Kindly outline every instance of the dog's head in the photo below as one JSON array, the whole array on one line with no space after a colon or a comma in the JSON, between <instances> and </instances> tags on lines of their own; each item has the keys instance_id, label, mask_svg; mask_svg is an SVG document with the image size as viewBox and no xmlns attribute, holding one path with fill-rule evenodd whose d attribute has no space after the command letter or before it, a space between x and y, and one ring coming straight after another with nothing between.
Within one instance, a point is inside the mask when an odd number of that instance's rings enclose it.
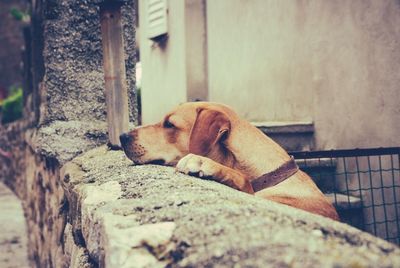
<instances>
[{"instance_id":1,"label":"dog's head","mask_svg":"<svg viewBox=\"0 0 400 268\"><path fill-rule=\"evenodd\" d=\"M214 155L223 156L226 150L225 143L229 137L231 126L231 122L227 113L231 112L226 106L209 103L197 102L195 103L186 103L179 106L165 116L163 120L157 124L140 127L135 129L128 133L124 133L120 137L121 144L128 158L137 164L154 163L169 165L175 165L181 158L190 153L206 156Z\"/></svg>"}]
</instances>

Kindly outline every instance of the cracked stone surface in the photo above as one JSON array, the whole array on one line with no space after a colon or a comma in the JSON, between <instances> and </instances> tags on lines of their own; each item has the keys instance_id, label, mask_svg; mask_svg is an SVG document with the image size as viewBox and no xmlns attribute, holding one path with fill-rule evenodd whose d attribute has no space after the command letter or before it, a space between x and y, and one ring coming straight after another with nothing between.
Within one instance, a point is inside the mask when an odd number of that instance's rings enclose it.
<instances>
[{"instance_id":1,"label":"cracked stone surface","mask_svg":"<svg viewBox=\"0 0 400 268\"><path fill-rule=\"evenodd\" d=\"M271 202L239 192L214 182L176 173L174 168L150 165L134 166L121 151L110 151L104 146L92 150L68 162L61 170L61 176L70 206L78 209L69 211L68 224L72 224L72 232L83 240L92 261L103 267L164 267L168 265L172 267L202 267L206 266L229 267L400 267L400 250L397 246L341 223L289 207Z\"/></svg>"},{"instance_id":2,"label":"cracked stone surface","mask_svg":"<svg viewBox=\"0 0 400 268\"><path fill-rule=\"evenodd\" d=\"M62 164L72 159L78 155L99 145L105 144L108 140L107 131L107 124L102 121L55 121L50 124L45 125L38 129L29 132L27 139L36 153L57 159L58 162Z\"/></svg>"},{"instance_id":3,"label":"cracked stone surface","mask_svg":"<svg viewBox=\"0 0 400 268\"><path fill-rule=\"evenodd\" d=\"M93 121L57 121L44 125L38 129L30 130L26 133L26 139L31 147L35 152L48 158L54 158L62 165L69 161L80 154L108 142L108 136L107 123L103 121L91 120ZM128 127L133 128L134 126L131 122Z\"/></svg>"}]
</instances>

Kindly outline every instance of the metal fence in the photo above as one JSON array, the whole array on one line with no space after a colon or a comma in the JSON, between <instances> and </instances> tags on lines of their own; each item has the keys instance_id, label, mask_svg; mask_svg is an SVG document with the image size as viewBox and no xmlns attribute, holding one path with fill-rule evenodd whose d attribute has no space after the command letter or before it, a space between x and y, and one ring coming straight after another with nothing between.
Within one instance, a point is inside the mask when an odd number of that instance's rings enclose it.
<instances>
[{"instance_id":1,"label":"metal fence","mask_svg":"<svg viewBox=\"0 0 400 268\"><path fill-rule=\"evenodd\" d=\"M292 152L300 168L309 174L320 188L332 202L335 206L342 221L396 244L400 244L400 147L393 147L389 148L383 148L340 150L302 152Z\"/></svg>"}]
</instances>

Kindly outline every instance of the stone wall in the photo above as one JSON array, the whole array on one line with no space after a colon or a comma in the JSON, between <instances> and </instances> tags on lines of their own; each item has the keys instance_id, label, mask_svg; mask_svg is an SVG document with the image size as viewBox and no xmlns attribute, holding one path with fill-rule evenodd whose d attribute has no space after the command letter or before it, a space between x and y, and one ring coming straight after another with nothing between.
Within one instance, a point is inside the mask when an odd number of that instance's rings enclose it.
<instances>
[{"instance_id":1,"label":"stone wall","mask_svg":"<svg viewBox=\"0 0 400 268\"><path fill-rule=\"evenodd\" d=\"M106 142L106 124L95 124L88 122L63 122L57 121L52 124L38 128L33 128L31 123L27 121L21 121L0 127L0 147L6 155L0 155L0 181L4 182L21 200L26 219L28 234L28 254L33 267L69 267L70 258L64 257L64 231L68 210L68 203L65 197L60 177L60 167L67 161L72 159L79 154ZM79 256L74 252L73 262L79 260L81 265L85 258L84 250Z\"/></svg>"},{"instance_id":2,"label":"stone wall","mask_svg":"<svg viewBox=\"0 0 400 268\"><path fill-rule=\"evenodd\" d=\"M104 146L90 151L74 159L62 167L61 176L69 206L66 235L71 231L75 239L75 247L84 247L95 265L102 267L207 267L215 266L224 267L393 267L400 265L400 249L396 246L344 224L289 207L264 200L232 189L215 182L203 180L176 173L173 168L148 165L144 166L133 166L121 151L109 151Z\"/></svg>"},{"instance_id":3,"label":"stone wall","mask_svg":"<svg viewBox=\"0 0 400 268\"><path fill-rule=\"evenodd\" d=\"M26 122L19 122L15 123L11 123L6 126L0 126L0 148L3 152L3 154L0 154L0 180L2 181L17 194L18 197L23 197L25 191L23 179L23 175L25 168L25 162L24 155L26 147L24 140L24 131L26 128Z\"/></svg>"},{"instance_id":4,"label":"stone wall","mask_svg":"<svg viewBox=\"0 0 400 268\"><path fill-rule=\"evenodd\" d=\"M5 178L14 188L22 200L27 221L29 237L29 255L35 267L162 267L167 266L176 267L218 265L222 267L241 266L272 267L290 266L297 267L331 267L368 266L395 267L399 265L400 249L394 245L340 223L288 207L263 200L234 190L217 183L175 173L174 168L155 166L134 166L121 151L112 151L103 146L91 150L77 157L68 158L45 156L45 153L33 150L31 144L37 144L39 133L27 132L27 142L24 153L25 168L15 184L9 181L14 178ZM75 133L73 128L60 129L56 131L46 130L48 140L56 139L59 144L75 139L79 144L79 138L66 135L60 136L56 133ZM80 143L89 142L83 137Z\"/></svg>"},{"instance_id":5,"label":"stone wall","mask_svg":"<svg viewBox=\"0 0 400 268\"><path fill-rule=\"evenodd\" d=\"M23 76L21 67L22 57L22 49L24 46L23 33L21 29L23 25L22 21L18 21L11 15L10 11L12 8L16 8L26 12L27 6L26 0L2 0L0 3L0 16L1 20L0 27L0 93L2 89L7 89L13 85L22 85Z\"/></svg>"},{"instance_id":6,"label":"stone wall","mask_svg":"<svg viewBox=\"0 0 400 268\"><path fill-rule=\"evenodd\" d=\"M27 50L24 65L26 79L24 91L26 105L24 119L19 122L0 127L0 146L4 153L0 158L0 180L6 183L16 194L21 199L26 217L29 236L29 256L33 267L68 267L71 258L64 257L65 252L64 233L67 211L67 205L59 176L61 166L81 153L107 142L107 134L102 52L99 13L99 4L103 1L78 1L66 0L60 1L42 0L31 2L31 17L32 21L30 29L25 31ZM137 114L135 103L135 73L134 12L133 1L120 1L122 5L124 36L126 57L125 59L130 107L130 122L136 122ZM74 250L72 263L78 260L83 264L86 255L82 252L79 258Z\"/></svg>"}]
</instances>

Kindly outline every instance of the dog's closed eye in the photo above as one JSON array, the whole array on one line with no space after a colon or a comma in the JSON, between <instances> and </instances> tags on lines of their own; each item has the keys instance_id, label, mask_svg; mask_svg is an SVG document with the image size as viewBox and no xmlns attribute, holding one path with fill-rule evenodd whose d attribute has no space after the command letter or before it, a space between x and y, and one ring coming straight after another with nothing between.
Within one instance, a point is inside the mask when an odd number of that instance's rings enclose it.
<instances>
[{"instance_id":1,"label":"dog's closed eye","mask_svg":"<svg viewBox=\"0 0 400 268\"><path fill-rule=\"evenodd\" d=\"M170 122L169 120L165 120L163 124L163 127L166 128L175 128L175 125Z\"/></svg>"}]
</instances>

